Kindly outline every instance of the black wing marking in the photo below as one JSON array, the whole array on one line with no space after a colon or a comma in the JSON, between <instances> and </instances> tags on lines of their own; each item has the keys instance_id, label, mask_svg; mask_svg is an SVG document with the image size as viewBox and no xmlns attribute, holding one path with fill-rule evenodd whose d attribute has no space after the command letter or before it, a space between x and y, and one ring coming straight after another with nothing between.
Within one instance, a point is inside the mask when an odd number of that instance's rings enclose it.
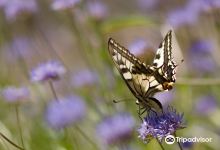
<instances>
[{"instance_id":1,"label":"black wing marking","mask_svg":"<svg viewBox=\"0 0 220 150\"><path fill-rule=\"evenodd\" d=\"M167 34L164 39L160 44L155 56L153 63L153 66L157 68L161 68L160 74L166 79L170 82L175 82L176 78L176 73L175 69L177 65L173 59L172 52L172 45L171 47L172 41L172 31L170 30Z\"/></svg>"},{"instance_id":2,"label":"black wing marking","mask_svg":"<svg viewBox=\"0 0 220 150\"><path fill-rule=\"evenodd\" d=\"M160 88L162 91L162 85L158 83L154 76L152 75L153 71L149 68L137 58L126 49L118 44L114 40L110 38L108 44L108 49L111 56L117 68L128 87L133 94L142 104L144 108L155 107L153 108L157 109L161 108L161 103L160 105L157 103L153 101L151 103L151 99L149 99L149 95L150 96L156 92ZM147 103L145 102L148 101Z\"/></svg>"},{"instance_id":3,"label":"black wing marking","mask_svg":"<svg viewBox=\"0 0 220 150\"><path fill-rule=\"evenodd\" d=\"M151 69L150 71L143 62L142 64L141 61L128 51L128 50L121 46L112 39L110 37L108 44L109 47L108 48L110 55L111 55L116 67L120 73L125 82L133 94L136 98L139 98L139 96L143 96L149 88L149 83L147 75L151 73Z\"/></svg>"}]
</instances>

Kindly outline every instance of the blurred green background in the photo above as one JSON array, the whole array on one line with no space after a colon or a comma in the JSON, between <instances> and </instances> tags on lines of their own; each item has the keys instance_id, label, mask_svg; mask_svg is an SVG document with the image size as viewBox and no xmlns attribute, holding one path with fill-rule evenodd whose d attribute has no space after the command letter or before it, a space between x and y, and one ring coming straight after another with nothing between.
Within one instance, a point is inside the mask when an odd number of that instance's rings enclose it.
<instances>
[{"instance_id":1,"label":"blurred green background","mask_svg":"<svg viewBox=\"0 0 220 150\"><path fill-rule=\"evenodd\" d=\"M108 38L112 37L118 42L147 64L151 64L159 44L170 28L173 32L173 52L175 61L179 64L177 71L177 81L171 91L159 93L154 97L159 99L164 106L171 105L175 107L178 112L183 112L187 128L180 130L176 135L184 137L212 137L212 143L190 143L183 145L184 149L201 150L219 150L220 132L220 111L219 107L220 93L220 73L219 69L220 61L220 0L214 0L130 0L124 1L118 0L11 0L0 0L0 84L2 92L7 86L26 87L31 93L22 101L9 102L2 93L0 104L0 132L16 144L30 150L57 150L110 149L115 150L119 149L136 150L161 149L156 139L147 144L139 139L137 131L141 123L137 113L138 107L135 103L135 99L114 67L107 49ZM71 95L80 96L86 107L86 112L80 120L60 129L53 129L45 118L48 106L55 99L54 90L58 99ZM122 112L128 113L135 121L131 135L126 142L110 144L103 144L102 139L97 131L98 125L110 116L116 116ZM32 83L31 78L31 71L39 65L50 60L57 60L66 68L66 73L55 81ZM0 149L6 150L17 149L1 136ZM120 121L120 126L114 127L120 131L112 131L113 137L120 139L116 134L128 127ZM178 149L177 144L169 145L163 142L164 149ZM125 99L128 101L116 104L111 101ZM57 107L58 114L61 109Z\"/></svg>"}]
</instances>

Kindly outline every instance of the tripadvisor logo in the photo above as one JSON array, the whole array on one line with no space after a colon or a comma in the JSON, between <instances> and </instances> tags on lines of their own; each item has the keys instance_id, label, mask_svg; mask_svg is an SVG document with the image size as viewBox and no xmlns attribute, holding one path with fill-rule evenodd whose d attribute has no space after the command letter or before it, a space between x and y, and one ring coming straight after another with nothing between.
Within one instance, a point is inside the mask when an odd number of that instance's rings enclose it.
<instances>
[{"instance_id":1,"label":"tripadvisor logo","mask_svg":"<svg viewBox=\"0 0 220 150\"><path fill-rule=\"evenodd\" d=\"M212 142L212 138L200 137L192 137L188 138L182 137L174 137L173 135L169 135L165 137L165 142L168 144L173 144L175 141L181 143L190 142L194 143L199 142L201 143L206 142Z\"/></svg>"},{"instance_id":2,"label":"tripadvisor logo","mask_svg":"<svg viewBox=\"0 0 220 150\"><path fill-rule=\"evenodd\" d=\"M173 144L175 141L175 137L173 135L169 135L165 137L165 142L168 144Z\"/></svg>"}]
</instances>

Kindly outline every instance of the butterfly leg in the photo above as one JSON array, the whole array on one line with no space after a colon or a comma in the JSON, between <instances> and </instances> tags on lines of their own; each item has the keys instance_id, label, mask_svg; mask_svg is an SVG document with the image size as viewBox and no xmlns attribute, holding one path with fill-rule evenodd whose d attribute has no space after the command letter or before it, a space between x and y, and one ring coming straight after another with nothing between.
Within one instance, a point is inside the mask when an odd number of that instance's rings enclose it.
<instances>
[{"instance_id":1,"label":"butterfly leg","mask_svg":"<svg viewBox=\"0 0 220 150\"><path fill-rule=\"evenodd\" d=\"M141 116L141 109L142 109L139 103L138 106L138 116L143 123L143 120Z\"/></svg>"},{"instance_id":2,"label":"butterfly leg","mask_svg":"<svg viewBox=\"0 0 220 150\"><path fill-rule=\"evenodd\" d=\"M141 116L146 112L150 110L150 108L148 107L143 107L141 108L139 104L138 115L139 117L142 121L143 123L143 118Z\"/></svg>"}]
</instances>

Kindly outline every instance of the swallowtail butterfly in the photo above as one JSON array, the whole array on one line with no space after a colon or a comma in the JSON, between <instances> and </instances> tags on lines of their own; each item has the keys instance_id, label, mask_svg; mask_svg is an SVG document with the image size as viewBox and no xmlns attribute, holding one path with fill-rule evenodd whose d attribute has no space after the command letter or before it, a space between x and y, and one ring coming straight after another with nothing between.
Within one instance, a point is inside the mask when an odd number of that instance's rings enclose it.
<instances>
[{"instance_id":1,"label":"swallowtail butterfly","mask_svg":"<svg viewBox=\"0 0 220 150\"><path fill-rule=\"evenodd\" d=\"M162 42L161 42L157 51L154 59L152 65L147 65L141 61L132 54L125 48L111 38L109 39L108 44L108 49L111 56L116 67L130 90L137 99L136 103L139 105L139 116L146 111L151 110L155 112L163 112L162 104L155 98L152 97L156 92L165 91L172 89L172 86L176 79L176 71L175 69L177 65L173 59L172 53L171 49L172 49L171 45L172 35L171 31L169 31ZM143 110L143 112L140 111Z\"/></svg>"}]
</instances>

